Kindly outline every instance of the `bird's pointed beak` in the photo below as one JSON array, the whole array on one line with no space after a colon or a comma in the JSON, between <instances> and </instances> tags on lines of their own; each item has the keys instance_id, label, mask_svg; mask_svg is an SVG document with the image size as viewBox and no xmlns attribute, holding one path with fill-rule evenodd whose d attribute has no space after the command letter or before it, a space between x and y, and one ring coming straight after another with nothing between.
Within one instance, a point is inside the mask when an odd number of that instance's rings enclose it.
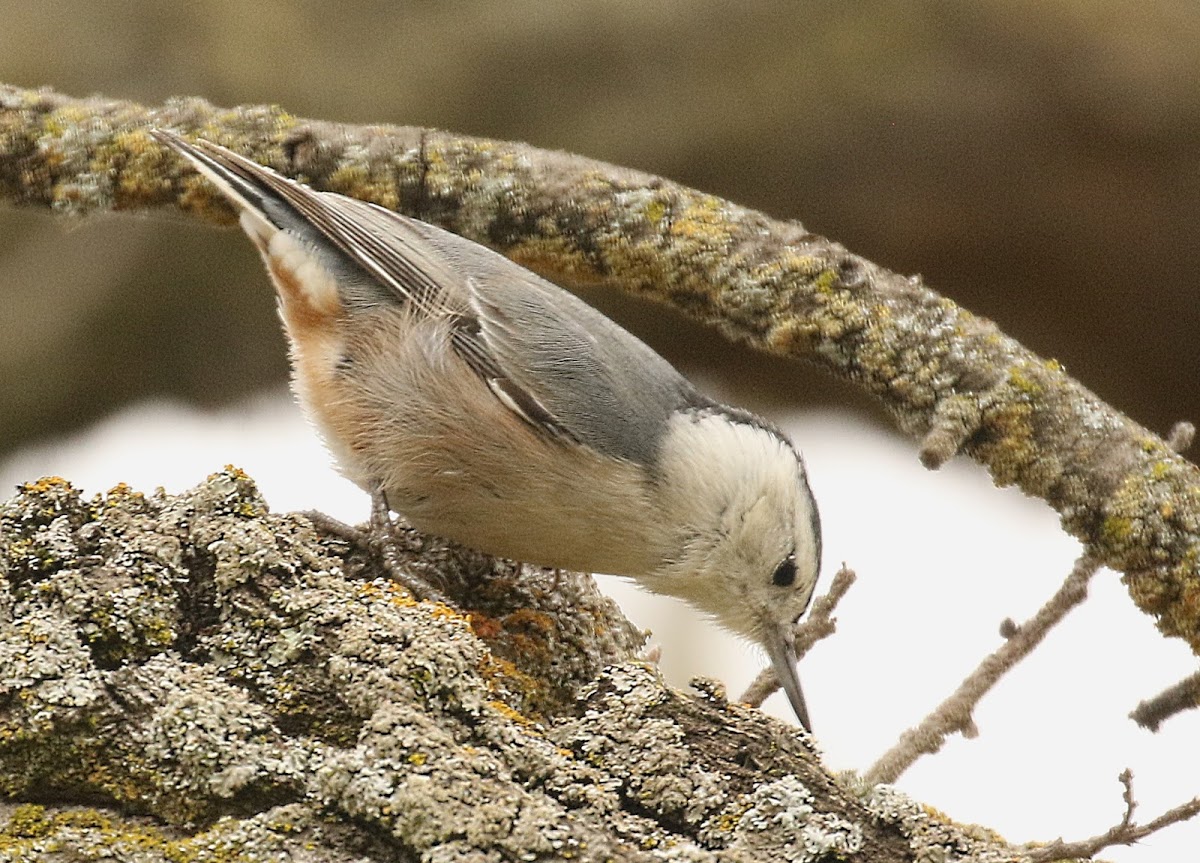
<instances>
[{"instance_id":1,"label":"bird's pointed beak","mask_svg":"<svg viewBox=\"0 0 1200 863\"><path fill-rule=\"evenodd\" d=\"M786 695L797 718L804 729L811 734L812 730L806 704L797 674L797 660L794 644L789 627L774 625L768 628L766 647L778 680Z\"/></svg>"}]
</instances>

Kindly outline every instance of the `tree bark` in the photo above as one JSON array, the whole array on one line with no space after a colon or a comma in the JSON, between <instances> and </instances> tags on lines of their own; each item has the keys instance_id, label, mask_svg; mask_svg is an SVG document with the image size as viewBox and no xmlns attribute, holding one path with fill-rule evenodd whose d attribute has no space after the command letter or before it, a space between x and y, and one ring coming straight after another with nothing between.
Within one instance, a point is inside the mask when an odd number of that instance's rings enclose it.
<instances>
[{"instance_id":1,"label":"tree bark","mask_svg":"<svg viewBox=\"0 0 1200 863\"><path fill-rule=\"evenodd\" d=\"M426 860L833 860L1021 859L1021 854L983 831L962 829L894 791L829 776L806 734L748 707L730 703L713 683L697 682L689 694L667 688L655 668L636 658L644 638L587 577L511 564L405 532L403 566L437 578L457 607L417 601L377 572L369 555L338 537L319 536L305 516L270 514L249 477L227 468L187 494L144 496L122 486L90 502L59 478L30 483L0 509L0 793L13 803L0 810L0 860L108 859L146 861L264 859L273 854L293 861Z\"/></svg>"}]
</instances>

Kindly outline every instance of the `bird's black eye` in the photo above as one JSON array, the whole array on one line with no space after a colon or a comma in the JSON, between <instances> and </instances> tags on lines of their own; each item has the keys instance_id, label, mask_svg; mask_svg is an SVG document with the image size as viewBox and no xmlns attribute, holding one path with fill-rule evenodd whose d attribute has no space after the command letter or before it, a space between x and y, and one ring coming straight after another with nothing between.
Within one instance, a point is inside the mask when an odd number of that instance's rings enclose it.
<instances>
[{"instance_id":1,"label":"bird's black eye","mask_svg":"<svg viewBox=\"0 0 1200 863\"><path fill-rule=\"evenodd\" d=\"M793 585L797 574L797 569L794 555L790 555L778 565L773 574L772 580L774 585L782 587L789 587Z\"/></svg>"}]
</instances>

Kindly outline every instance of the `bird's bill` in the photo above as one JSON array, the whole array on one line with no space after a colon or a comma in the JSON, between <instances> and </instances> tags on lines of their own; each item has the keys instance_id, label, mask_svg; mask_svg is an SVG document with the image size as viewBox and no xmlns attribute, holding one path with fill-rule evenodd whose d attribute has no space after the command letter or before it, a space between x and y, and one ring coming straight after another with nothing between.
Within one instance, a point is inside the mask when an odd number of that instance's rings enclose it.
<instances>
[{"instance_id":1,"label":"bird's bill","mask_svg":"<svg viewBox=\"0 0 1200 863\"><path fill-rule=\"evenodd\" d=\"M797 674L797 660L794 643L789 631L790 627L773 626L769 629L766 641L766 645L777 679L785 693L797 718L804 729L811 734L812 730L806 704Z\"/></svg>"}]
</instances>

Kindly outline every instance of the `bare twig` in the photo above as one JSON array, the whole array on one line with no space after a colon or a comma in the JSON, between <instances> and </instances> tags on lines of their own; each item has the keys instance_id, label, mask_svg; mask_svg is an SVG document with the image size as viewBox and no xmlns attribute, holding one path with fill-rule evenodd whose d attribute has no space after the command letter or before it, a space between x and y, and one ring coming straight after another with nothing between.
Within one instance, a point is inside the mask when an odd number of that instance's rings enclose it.
<instances>
[{"instance_id":1,"label":"bare twig","mask_svg":"<svg viewBox=\"0 0 1200 863\"><path fill-rule=\"evenodd\" d=\"M1061 369L925 286L920 278L895 274L803 228L654 176L558 152L411 127L337 125L297 118L277 108L250 106L224 111L195 98L152 107L103 98L75 99L52 92L0 85L0 199L72 213L176 206L217 221L233 221L227 204L146 134L153 125L208 137L318 187L370 200L474 238L562 283L598 282L663 301L751 346L776 354L812 360L881 400L903 430L923 440L921 458L934 467L961 451L987 466L998 485L1016 485L1056 507L1064 525L1099 560L1123 572L1131 595L1166 634L1183 638L1200 651L1200 604L1191 600L1200 565L1200 471L1160 438L1106 404Z\"/></svg>"},{"instance_id":2,"label":"bare twig","mask_svg":"<svg viewBox=\"0 0 1200 863\"><path fill-rule=\"evenodd\" d=\"M950 697L945 700L916 727L905 731L895 746L881 757L864 775L869 784L892 783L922 755L936 753L950 734L958 732L969 738L977 735L971 714L979 701L1009 669L1030 653L1068 612L1086 598L1088 581L1102 564L1086 553L1078 559L1071 573L1051 599L1026 623L1014 629L1010 626L1003 628L1007 641L983 660Z\"/></svg>"},{"instance_id":3,"label":"bare twig","mask_svg":"<svg viewBox=\"0 0 1200 863\"><path fill-rule=\"evenodd\" d=\"M1125 803L1125 811L1120 822L1102 834L1086 839L1065 843L1061 838L1047 844L1027 849L1028 859L1034 863L1043 863L1047 861L1090 858L1106 848L1117 845L1130 845L1170 825L1188 820L1200 813L1200 796L1166 812L1144 825L1133 823L1133 814L1137 804L1133 796L1131 771L1127 769L1118 777L1123 787L1122 797Z\"/></svg>"},{"instance_id":4,"label":"bare twig","mask_svg":"<svg viewBox=\"0 0 1200 863\"><path fill-rule=\"evenodd\" d=\"M802 658L816 642L832 634L836 629L836 619L831 616L837 605L856 579L855 573L843 564L834 578L827 593L815 599L805 620L797 624L793 631L797 658ZM760 672L738 700L755 707L761 706L764 700L779 689L780 685L773 669L769 667Z\"/></svg>"},{"instance_id":5,"label":"bare twig","mask_svg":"<svg viewBox=\"0 0 1200 863\"><path fill-rule=\"evenodd\" d=\"M1200 670L1166 689L1153 698L1140 702L1129 715L1138 725L1155 733L1163 721L1178 713L1200 706Z\"/></svg>"}]
</instances>

